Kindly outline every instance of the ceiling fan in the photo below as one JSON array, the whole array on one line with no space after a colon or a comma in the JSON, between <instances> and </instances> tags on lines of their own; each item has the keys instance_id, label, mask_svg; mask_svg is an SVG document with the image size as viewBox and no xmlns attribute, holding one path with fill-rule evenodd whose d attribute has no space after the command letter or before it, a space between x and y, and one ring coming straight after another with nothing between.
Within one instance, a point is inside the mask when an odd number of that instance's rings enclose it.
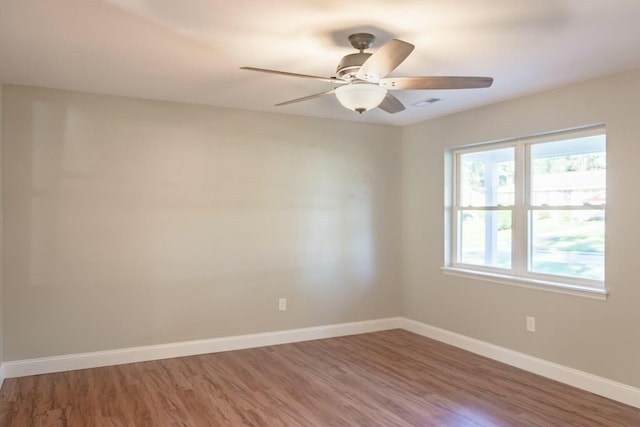
<instances>
[{"instance_id":1,"label":"ceiling fan","mask_svg":"<svg viewBox=\"0 0 640 427\"><path fill-rule=\"evenodd\" d=\"M349 54L343 57L338 65L335 77L325 77L250 67L240 67L245 70L324 81L338 85L330 90L283 102L275 105L281 106L308 100L326 95L335 94L339 102L346 108L361 113L377 107L388 113L395 113L405 110L403 104L389 90L423 90L484 88L492 86L493 78L487 77L443 76L417 77L386 77L403 62L414 49L414 45L394 38L383 45L374 54L363 52L371 47L376 37L368 33L357 33L349 36L350 44L360 52Z\"/></svg>"}]
</instances>

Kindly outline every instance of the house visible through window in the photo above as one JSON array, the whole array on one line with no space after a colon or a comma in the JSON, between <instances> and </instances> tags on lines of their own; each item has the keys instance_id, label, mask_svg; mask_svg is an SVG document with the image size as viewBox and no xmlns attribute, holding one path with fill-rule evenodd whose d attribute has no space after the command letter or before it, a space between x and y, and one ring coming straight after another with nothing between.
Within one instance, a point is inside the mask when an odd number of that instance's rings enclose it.
<instances>
[{"instance_id":1,"label":"house visible through window","mask_svg":"<svg viewBox=\"0 0 640 427\"><path fill-rule=\"evenodd\" d=\"M451 250L449 266L486 274L494 273L513 277L540 281L546 284L604 288L605 245L606 163L606 140L604 126L585 130L565 132L499 143L460 148L453 151L453 178L451 231Z\"/></svg>"}]
</instances>

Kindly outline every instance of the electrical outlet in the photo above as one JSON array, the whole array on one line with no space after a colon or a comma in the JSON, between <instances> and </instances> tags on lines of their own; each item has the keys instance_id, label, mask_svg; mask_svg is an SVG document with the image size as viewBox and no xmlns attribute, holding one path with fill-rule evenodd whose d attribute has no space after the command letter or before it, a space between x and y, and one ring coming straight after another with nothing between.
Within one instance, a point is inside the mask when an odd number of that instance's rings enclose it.
<instances>
[{"instance_id":1,"label":"electrical outlet","mask_svg":"<svg viewBox=\"0 0 640 427\"><path fill-rule=\"evenodd\" d=\"M529 332L535 332L536 330L535 321L535 317L527 316L526 319L526 330Z\"/></svg>"},{"instance_id":2,"label":"electrical outlet","mask_svg":"<svg viewBox=\"0 0 640 427\"><path fill-rule=\"evenodd\" d=\"M280 298L279 301L278 307L279 311L286 311L287 309L287 299L285 298Z\"/></svg>"}]
</instances>

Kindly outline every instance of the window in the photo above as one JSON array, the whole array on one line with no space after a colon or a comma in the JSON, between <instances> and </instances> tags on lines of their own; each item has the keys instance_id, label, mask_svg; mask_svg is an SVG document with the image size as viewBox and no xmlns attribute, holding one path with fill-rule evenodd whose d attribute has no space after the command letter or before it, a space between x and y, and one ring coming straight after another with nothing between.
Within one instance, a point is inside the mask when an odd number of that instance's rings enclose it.
<instances>
[{"instance_id":1,"label":"window","mask_svg":"<svg viewBox=\"0 0 640 427\"><path fill-rule=\"evenodd\" d=\"M604 290L606 174L606 140L604 128L598 127L490 144L478 145L452 150L453 165L450 240L449 268L491 276L513 279L531 284L589 290Z\"/></svg>"}]
</instances>

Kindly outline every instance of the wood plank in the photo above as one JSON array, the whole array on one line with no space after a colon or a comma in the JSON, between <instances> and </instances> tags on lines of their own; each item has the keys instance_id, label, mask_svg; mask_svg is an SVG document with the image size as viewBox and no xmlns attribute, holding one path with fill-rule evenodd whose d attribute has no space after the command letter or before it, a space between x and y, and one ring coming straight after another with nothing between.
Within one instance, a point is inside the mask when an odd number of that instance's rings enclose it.
<instances>
[{"instance_id":1,"label":"wood plank","mask_svg":"<svg viewBox=\"0 0 640 427\"><path fill-rule=\"evenodd\" d=\"M403 330L373 333L260 348L27 377L6 379L0 394L0 426L325 426L329 425L404 426L631 426L640 425L640 410L512 367Z\"/></svg>"}]
</instances>

